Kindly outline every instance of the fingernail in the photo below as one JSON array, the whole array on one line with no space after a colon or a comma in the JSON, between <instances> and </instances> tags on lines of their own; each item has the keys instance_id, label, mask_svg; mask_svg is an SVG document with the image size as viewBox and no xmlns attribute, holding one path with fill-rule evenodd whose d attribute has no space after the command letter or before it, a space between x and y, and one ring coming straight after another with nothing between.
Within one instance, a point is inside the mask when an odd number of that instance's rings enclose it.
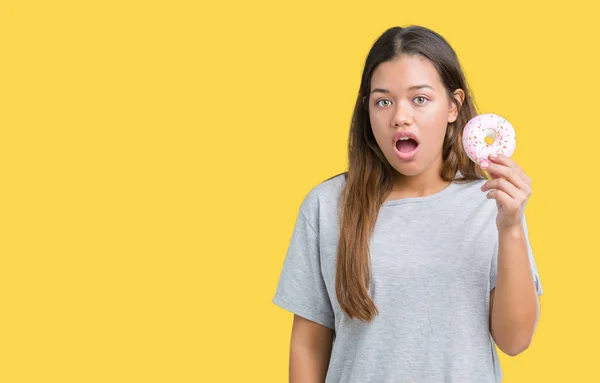
<instances>
[{"instance_id":1,"label":"fingernail","mask_svg":"<svg viewBox=\"0 0 600 383\"><path fill-rule=\"evenodd\" d=\"M488 167L490 165L486 162L481 162L480 167L484 169Z\"/></svg>"},{"instance_id":2,"label":"fingernail","mask_svg":"<svg viewBox=\"0 0 600 383\"><path fill-rule=\"evenodd\" d=\"M489 158L493 158L491 159L496 158L497 158L497 154L495 153L491 153L489 156Z\"/></svg>"}]
</instances>

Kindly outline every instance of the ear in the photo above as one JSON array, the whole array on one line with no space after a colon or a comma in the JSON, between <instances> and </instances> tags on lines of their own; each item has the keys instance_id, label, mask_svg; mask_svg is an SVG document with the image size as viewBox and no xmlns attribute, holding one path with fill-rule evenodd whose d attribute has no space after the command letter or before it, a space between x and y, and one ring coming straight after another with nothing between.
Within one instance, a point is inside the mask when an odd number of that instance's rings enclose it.
<instances>
[{"instance_id":1,"label":"ear","mask_svg":"<svg viewBox=\"0 0 600 383\"><path fill-rule=\"evenodd\" d=\"M465 92L460 88L453 92L453 97L450 101L451 105L450 111L448 117L448 123L452 123L456 121L461 108L465 98Z\"/></svg>"}]
</instances>

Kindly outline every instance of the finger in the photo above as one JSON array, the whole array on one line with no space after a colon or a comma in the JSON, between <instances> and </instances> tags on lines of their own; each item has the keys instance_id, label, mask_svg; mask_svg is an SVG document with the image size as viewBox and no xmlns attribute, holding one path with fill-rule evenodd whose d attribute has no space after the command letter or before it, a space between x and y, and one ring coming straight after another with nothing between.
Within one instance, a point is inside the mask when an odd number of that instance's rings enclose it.
<instances>
[{"instance_id":1,"label":"finger","mask_svg":"<svg viewBox=\"0 0 600 383\"><path fill-rule=\"evenodd\" d=\"M487 181L481 188L482 191L492 190L494 189L503 191L507 194L512 198L517 199L524 198L524 192L519 189L513 184L504 178L498 178Z\"/></svg>"},{"instance_id":2,"label":"finger","mask_svg":"<svg viewBox=\"0 0 600 383\"><path fill-rule=\"evenodd\" d=\"M493 190L485 196L489 199L494 199L500 203L503 207L508 208L512 205L513 201L513 199L507 194L504 191L500 190Z\"/></svg>"},{"instance_id":3,"label":"finger","mask_svg":"<svg viewBox=\"0 0 600 383\"><path fill-rule=\"evenodd\" d=\"M505 155L500 153L496 154L490 154L489 159L492 162L501 164L515 169L519 175L527 184L531 184L531 180L516 161Z\"/></svg>"},{"instance_id":4,"label":"finger","mask_svg":"<svg viewBox=\"0 0 600 383\"><path fill-rule=\"evenodd\" d=\"M485 162L481 164L481 167L491 174L493 179L504 178L511 182L514 186L530 194L531 192L531 188L526 182L518 173L518 171L514 168L492 162L487 163Z\"/></svg>"},{"instance_id":5,"label":"finger","mask_svg":"<svg viewBox=\"0 0 600 383\"><path fill-rule=\"evenodd\" d=\"M490 160L507 166L512 167L519 171L520 173L524 175L524 172L518 163L511 158L501 153L493 153L488 156Z\"/></svg>"}]
</instances>

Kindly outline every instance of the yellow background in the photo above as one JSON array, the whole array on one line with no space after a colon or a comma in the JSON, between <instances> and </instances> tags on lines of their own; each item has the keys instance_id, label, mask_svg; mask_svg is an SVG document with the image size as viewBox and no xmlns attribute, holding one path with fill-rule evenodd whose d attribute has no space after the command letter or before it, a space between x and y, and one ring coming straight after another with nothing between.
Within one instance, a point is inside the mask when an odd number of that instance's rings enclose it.
<instances>
[{"instance_id":1,"label":"yellow background","mask_svg":"<svg viewBox=\"0 0 600 383\"><path fill-rule=\"evenodd\" d=\"M523 1L486 3L480 1L394 2L204 2L164 1L0 1L0 169L1 173L0 240L0 382L286 382L291 314L271 303L300 202L314 185L345 170L349 123L364 61L371 44L388 26L420 24L440 32L458 52L481 112L499 113L514 124L519 139L515 158L533 179L534 192L527 209L530 234L544 288L541 320L532 347L514 359L500 355L506 382L598 382L598 235L597 169L600 139L598 116L598 12L584 1L563 2L558 6Z\"/></svg>"}]
</instances>

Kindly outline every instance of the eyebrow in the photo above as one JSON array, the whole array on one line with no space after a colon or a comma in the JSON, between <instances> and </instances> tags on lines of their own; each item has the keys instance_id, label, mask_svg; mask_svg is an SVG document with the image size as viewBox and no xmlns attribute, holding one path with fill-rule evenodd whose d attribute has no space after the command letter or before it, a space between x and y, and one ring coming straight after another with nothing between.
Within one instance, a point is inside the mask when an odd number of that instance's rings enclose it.
<instances>
[{"instance_id":1,"label":"eyebrow","mask_svg":"<svg viewBox=\"0 0 600 383\"><path fill-rule=\"evenodd\" d=\"M430 88L428 89L434 90L433 87L430 86L426 84L422 84L418 85L414 85L408 88L408 90L416 90L426 88ZM390 93L390 91L386 89L380 88L376 88L372 90L371 94L377 92L388 94Z\"/></svg>"}]
</instances>

